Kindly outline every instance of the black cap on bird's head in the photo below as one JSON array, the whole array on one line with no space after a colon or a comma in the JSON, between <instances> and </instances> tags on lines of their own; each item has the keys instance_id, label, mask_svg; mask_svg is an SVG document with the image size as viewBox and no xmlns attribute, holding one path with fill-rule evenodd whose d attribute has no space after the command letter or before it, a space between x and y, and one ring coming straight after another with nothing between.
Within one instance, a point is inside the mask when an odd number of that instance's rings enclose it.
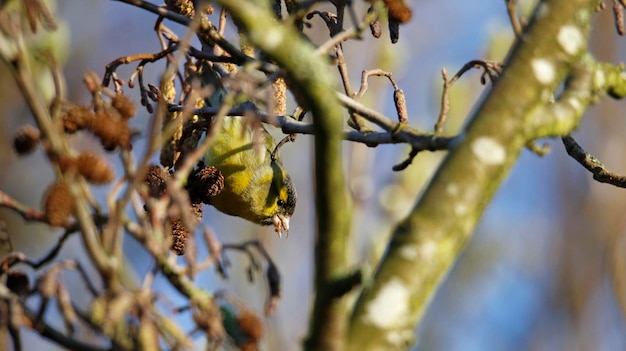
<instances>
[{"instance_id":1,"label":"black cap on bird's head","mask_svg":"<svg viewBox=\"0 0 626 351\"><path fill-rule=\"evenodd\" d=\"M276 173L275 173L272 186L276 190L270 192L278 195L270 199L268 197L268 201L276 201L276 210L272 213L270 218L266 219L265 224L270 225L274 225L275 232L281 237L284 229L288 236L289 228L289 221L295 210L297 197L295 187L291 178L284 170L280 164L273 162L275 166L274 169Z\"/></svg>"}]
</instances>

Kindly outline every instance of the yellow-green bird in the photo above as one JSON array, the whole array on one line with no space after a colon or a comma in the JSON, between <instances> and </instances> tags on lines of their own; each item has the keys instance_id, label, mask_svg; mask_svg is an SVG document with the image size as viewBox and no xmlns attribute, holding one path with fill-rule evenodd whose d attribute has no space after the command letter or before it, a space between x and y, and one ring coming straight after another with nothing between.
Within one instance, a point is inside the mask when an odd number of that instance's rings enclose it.
<instances>
[{"instance_id":1,"label":"yellow-green bird","mask_svg":"<svg viewBox=\"0 0 626 351\"><path fill-rule=\"evenodd\" d=\"M284 229L288 235L290 218L294 212L296 204L296 192L292 180L277 156L272 159L272 153L275 147L275 140L261 127L264 141L262 145L255 144L255 130L246 121L246 117L225 117L216 133L213 143L206 155L204 160L207 165L216 167L224 177L224 187L222 191L211 199L211 204L220 211L227 214L240 217L255 223L263 225L274 225L275 231L281 236Z\"/></svg>"}]
</instances>

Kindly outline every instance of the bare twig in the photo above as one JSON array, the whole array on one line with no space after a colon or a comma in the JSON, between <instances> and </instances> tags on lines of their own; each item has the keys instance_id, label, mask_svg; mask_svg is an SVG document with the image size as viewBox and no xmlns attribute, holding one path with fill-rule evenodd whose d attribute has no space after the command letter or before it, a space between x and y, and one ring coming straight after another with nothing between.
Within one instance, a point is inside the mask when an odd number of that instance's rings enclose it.
<instances>
[{"instance_id":1,"label":"bare twig","mask_svg":"<svg viewBox=\"0 0 626 351\"><path fill-rule=\"evenodd\" d=\"M444 66L442 70L443 88L441 102L440 112L436 123L434 127L435 133L442 133L445 125L450 107L449 96L449 90L451 85L448 79L447 72Z\"/></svg>"},{"instance_id":2,"label":"bare twig","mask_svg":"<svg viewBox=\"0 0 626 351\"><path fill-rule=\"evenodd\" d=\"M366 70L362 71L360 90L352 95L348 94L345 95L352 96L356 100L360 99L365 93L369 87L368 80L370 76L383 76L388 78L394 89L394 102L398 116L398 121L401 123L408 123L408 112L406 106L406 100L403 92L393 78L392 73L379 69L374 69L370 70ZM354 113L354 109L350 111ZM362 128L358 128L358 130L362 130Z\"/></svg>"},{"instance_id":3,"label":"bare twig","mask_svg":"<svg viewBox=\"0 0 626 351\"><path fill-rule=\"evenodd\" d=\"M482 84L486 84L486 78L488 77L493 84L501 73L504 66L504 64L500 62L491 60L471 60L462 67L449 81L450 85L452 85L465 73L473 68L482 68L483 72L480 79Z\"/></svg>"},{"instance_id":4,"label":"bare twig","mask_svg":"<svg viewBox=\"0 0 626 351\"><path fill-rule=\"evenodd\" d=\"M507 13L511 23L514 33L516 37L520 37L522 33L522 26L517 12L517 8L518 0L505 0L507 9Z\"/></svg>"},{"instance_id":5,"label":"bare twig","mask_svg":"<svg viewBox=\"0 0 626 351\"><path fill-rule=\"evenodd\" d=\"M371 76L383 76L388 78L395 90L399 89L399 88L392 76L392 73L385 71L381 69L374 69L370 70L363 70L361 77L361 83L359 91L352 97L356 100L360 99L365 93L369 87L368 82L368 78Z\"/></svg>"},{"instance_id":6,"label":"bare twig","mask_svg":"<svg viewBox=\"0 0 626 351\"><path fill-rule=\"evenodd\" d=\"M189 26L192 20L188 17L174 12L144 0L114 0L138 7L153 13L185 26ZM235 59L240 61L238 62L247 62L253 59L246 55L234 45L227 41L218 31L215 27L211 26L207 28L202 27L201 29L205 32L209 38L223 49Z\"/></svg>"},{"instance_id":7,"label":"bare twig","mask_svg":"<svg viewBox=\"0 0 626 351\"><path fill-rule=\"evenodd\" d=\"M72 350L97 351L111 351L107 348L103 348L88 344L66 335L45 322L38 319L36 314L25 307L25 312L24 314L28 319L32 325L40 334L42 336L53 341L57 344Z\"/></svg>"},{"instance_id":8,"label":"bare twig","mask_svg":"<svg viewBox=\"0 0 626 351\"><path fill-rule=\"evenodd\" d=\"M226 250L237 250L245 253L249 260L249 265L247 269L248 279L252 282L254 279L254 273L262 268L249 248L251 247L255 248L263 257L267 264L266 275L268 286L268 296L266 306L266 313L269 314L273 313L281 293L281 281L277 266L276 266L271 257L259 240L252 240L237 244L223 244L222 249L222 261L218 266L219 272L226 277L227 273L226 269L230 264L227 258L224 254Z\"/></svg>"},{"instance_id":9,"label":"bare twig","mask_svg":"<svg viewBox=\"0 0 626 351\"><path fill-rule=\"evenodd\" d=\"M14 211L20 215L23 219L27 221L32 221L48 223L46 217L44 213L28 206L22 204L4 192L0 191L0 207L8 208Z\"/></svg>"},{"instance_id":10,"label":"bare twig","mask_svg":"<svg viewBox=\"0 0 626 351\"><path fill-rule=\"evenodd\" d=\"M349 108L353 109L364 116L372 122L379 125L390 132L375 132L345 131L343 137L346 140L363 143L369 146L374 146L382 144L388 144L409 143L412 147L422 150L434 151L447 149L454 137L437 136L432 134L423 133L409 126L402 126L402 124L393 121L388 117L376 111L365 106L342 94L338 94L342 102ZM315 131L312 124L298 121L288 116L268 116L264 111L256 110L255 114L262 122L267 123L279 128L286 134L304 134L313 135ZM193 111L193 114L202 116L206 118L216 114L217 109L204 107ZM232 109L225 114L228 116L242 116L249 107L239 107ZM171 105L169 110L176 111L182 110L183 107L176 105Z\"/></svg>"},{"instance_id":11,"label":"bare twig","mask_svg":"<svg viewBox=\"0 0 626 351\"><path fill-rule=\"evenodd\" d=\"M130 55L118 58L113 61L109 63L105 66L105 73L102 81L102 85L106 87L110 84L110 82L112 75L120 65L128 64L136 61L140 61L139 68L150 62L154 62L179 49L179 45L173 45L157 53L146 53Z\"/></svg>"},{"instance_id":12,"label":"bare twig","mask_svg":"<svg viewBox=\"0 0 626 351\"><path fill-rule=\"evenodd\" d=\"M14 265L18 263L22 263L26 264L34 269L37 269L50 262L57 256L67 238L75 232L70 231L66 231L59 239L56 245L43 257L37 261L32 261L26 258L23 254L19 253L14 253L7 255L2 262L0 266L1 270L0 273L6 272L10 268Z\"/></svg>"},{"instance_id":13,"label":"bare twig","mask_svg":"<svg viewBox=\"0 0 626 351\"><path fill-rule=\"evenodd\" d=\"M290 134L285 137L279 141L276 145L274 149L271 153L271 158L272 160L276 160L278 156L279 151L282 146L289 142L294 142L296 139L297 134L293 133L295 134Z\"/></svg>"},{"instance_id":14,"label":"bare twig","mask_svg":"<svg viewBox=\"0 0 626 351\"><path fill-rule=\"evenodd\" d=\"M615 24L618 34L623 36L626 32L624 24L624 7L626 7L626 1L622 0L613 0L613 8L612 8L614 16Z\"/></svg>"},{"instance_id":15,"label":"bare twig","mask_svg":"<svg viewBox=\"0 0 626 351\"><path fill-rule=\"evenodd\" d=\"M551 149L551 145L547 143L540 145L534 142L530 142L526 146L528 150L532 152L538 156L542 157L550 153Z\"/></svg>"},{"instance_id":16,"label":"bare twig","mask_svg":"<svg viewBox=\"0 0 626 351\"><path fill-rule=\"evenodd\" d=\"M562 138L563 143L568 154L589 171L593 174L593 179L602 183L607 183L622 188L626 188L626 176L619 175L607 170L603 164L595 157L584 150L576 141L572 136L569 135Z\"/></svg>"},{"instance_id":17,"label":"bare twig","mask_svg":"<svg viewBox=\"0 0 626 351\"><path fill-rule=\"evenodd\" d=\"M446 123L450 105L449 100L449 91L450 89L462 75L473 68L482 68L483 72L480 79L482 84L486 84L486 77L488 77L493 84L501 73L504 66L502 63L496 61L486 60L472 60L467 63L450 79L448 79L446 68L442 68L443 87L440 112L434 128L435 133L441 133Z\"/></svg>"},{"instance_id":18,"label":"bare twig","mask_svg":"<svg viewBox=\"0 0 626 351\"><path fill-rule=\"evenodd\" d=\"M394 171L401 171L405 169L411 164L413 160L417 155L420 150L413 148L412 148L410 152L408 157L402 162L399 164L393 166L392 169Z\"/></svg>"}]
</instances>

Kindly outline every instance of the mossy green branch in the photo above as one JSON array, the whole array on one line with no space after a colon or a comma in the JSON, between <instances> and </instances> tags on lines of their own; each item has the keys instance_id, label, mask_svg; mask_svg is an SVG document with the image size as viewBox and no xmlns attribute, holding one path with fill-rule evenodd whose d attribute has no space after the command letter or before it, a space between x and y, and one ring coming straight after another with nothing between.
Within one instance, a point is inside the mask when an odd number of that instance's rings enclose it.
<instances>
[{"instance_id":1,"label":"mossy green branch","mask_svg":"<svg viewBox=\"0 0 626 351\"><path fill-rule=\"evenodd\" d=\"M314 304L311 327L305 348L311 350L342 350L345 333L346 315L343 299L333 295L332 287L334 282L347 274L346 255L350 216L341 159L342 117L342 110L335 95L335 81L331 75L333 71L326 57L315 54L315 49L294 27L277 21L268 2L244 0L217 0L232 16L235 22L242 31L247 34L249 41L283 69L290 89L296 96L299 103L312 112L315 132L315 184L317 223L315 275L316 297Z\"/></svg>"},{"instance_id":2,"label":"mossy green branch","mask_svg":"<svg viewBox=\"0 0 626 351\"><path fill-rule=\"evenodd\" d=\"M595 61L590 55L585 55L573 69L568 78L563 91L554 103L539 108L529 115L526 123L529 137L534 138L566 136L576 128L586 109L592 104L596 103L602 96L609 95L615 98L623 98L626 94L626 76L621 65L617 65Z\"/></svg>"},{"instance_id":3,"label":"mossy green branch","mask_svg":"<svg viewBox=\"0 0 626 351\"><path fill-rule=\"evenodd\" d=\"M409 216L395 228L392 238L369 287L365 290L357 302L351 321L349 339L349 350L405 350L413 341L414 331L437 287L452 267L494 194L517 160L521 151L537 133L526 125L534 111L549 106L555 92L586 52L590 19L596 0L545 0L539 4L528 27L510 54L505 66L505 71L453 147Z\"/></svg>"}]
</instances>

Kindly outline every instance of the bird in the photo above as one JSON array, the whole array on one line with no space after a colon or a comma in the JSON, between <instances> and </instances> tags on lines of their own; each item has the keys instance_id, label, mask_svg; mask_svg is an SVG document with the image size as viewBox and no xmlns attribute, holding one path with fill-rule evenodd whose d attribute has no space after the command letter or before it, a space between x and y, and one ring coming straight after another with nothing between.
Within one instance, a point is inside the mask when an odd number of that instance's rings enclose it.
<instances>
[{"instance_id":1,"label":"bird","mask_svg":"<svg viewBox=\"0 0 626 351\"><path fill-rule=\"evenodd\" d=\"M210 202L217 210L228 215L237 216L254 223L262 225L273 225L276 233L281 238L284 230L288 236L290 219L294 212L296 204L296 192L294 183L275 152L275 141L263 126L254 126L249 121L249 117L239 116L227 116L222 119L219 129L215 131L213 142L204 157L204 163L208 166L213 166L221 172L224 178L224 186L221 192L211 198Z\"/></svg>"}]
</instances>

